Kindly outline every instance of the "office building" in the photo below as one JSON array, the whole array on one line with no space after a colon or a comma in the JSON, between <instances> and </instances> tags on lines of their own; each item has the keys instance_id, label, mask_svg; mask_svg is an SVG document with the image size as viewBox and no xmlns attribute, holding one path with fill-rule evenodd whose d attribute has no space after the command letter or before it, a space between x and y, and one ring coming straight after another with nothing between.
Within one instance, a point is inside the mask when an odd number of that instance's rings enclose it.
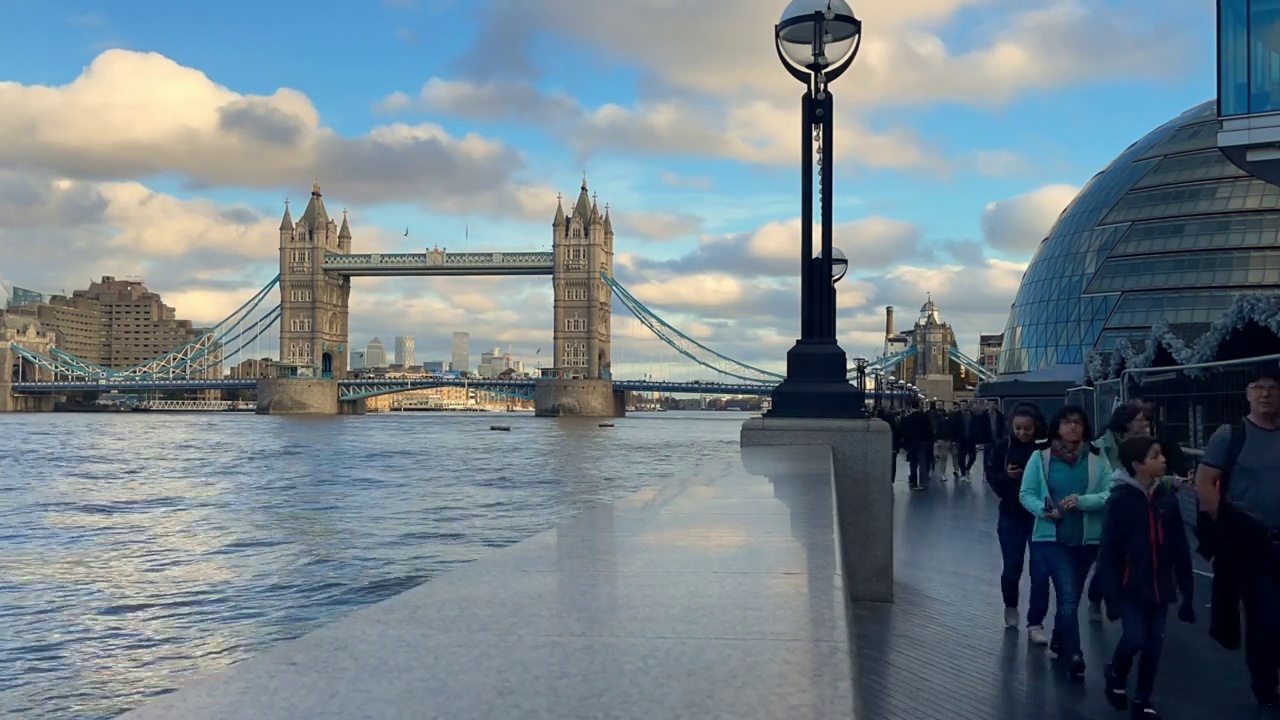
<instances>
[{"instance_id":1,"label":"office building","mask_svg":"<svg viewBox=\"0 0 1280 720\"><path fill-rule=\"evenodd\" d=\"M394 354L394 364L404 368L416 367L418 364L416 357L415 346L416 342L414 337L410 336L397 336L394 341L395 345Z\"/></svg>"},{"instance_id":2,"label":"office building","mask_svg":"<svg viewBox=\"0 0 1280 720\"><path fill-rule=\"evenodd\" d=\"M367 368L366 357L366 351L362 350L353 350L350 352L349 365L350 370L361 370Z\"/></svg>"},{"instance_id":3,"label":"office building","mask_svg":"<svg viewBox=\"0 0 1280 720\"><path fill-rule=\"evenodd\" d=\"M26 306L35 305L45 302L45 296L41 293L29 290L21 287L13 286L7 296L6 303L6 308L17 308Z\"/></svg>"},{"instance_id":4,"label":"office building","mask_svg":"<svg viewBox=\"0 0 1280 720\"><path fill-rule=\"evenodd\" d=\"M979 334L979 345L978 362L985 369L993 374L997 373L999 357L1003 344L1003 334Z\"/></svg>"},{"instance_id":5,"label":"office building","mask_svg":"<svg viewBox=\"0 0 1280 720\"><path fill-rule=\"evenodd\" d=\"M469 344L469 333L465 332L454 332L452 335L452 370L456 372L464 372L468 371L470 367Z\"/></svg>"},{"instance_id":6,"label":"office building","mask_svg":"<svg viewBox=\"0 0 1280 720\"><path fill-rule=\"evenodd\" d=\"M444 373L450 371L450 363L443 361L431 361L423 363L423 371L429 373Z\"/></svg>"},{"instance_id":7,"label":"office building","mask_svg":"<svg viewBox=\"0 0 1280 720\"><path fill-rule=\"evenodd\" d=\"M176 319L176 311L163 303L161 296L152 292L138 279L119 280L107 275L98 282L92 282L87 290L75 290L71 296L54 295L45 302L14 307L9 310L11 314L35 318L42 327L55 333L59 349L89 362L115 369L127 369L167 354L190 342L202 333L188 321ZM220 376L221 367L209 367L210 376Z\"/></svg>"},{"instance_id":8,"label":"office building","mask_svg":"<svg viewBox=\"0 0 1280 720\"><path fill-rule=\"evenodd\" d=\"M379 368L387 368L389 364L385 347L381 340L375 336L366 347L365 356L365 366L370 369Z\"/></svg>"}]
</instances>

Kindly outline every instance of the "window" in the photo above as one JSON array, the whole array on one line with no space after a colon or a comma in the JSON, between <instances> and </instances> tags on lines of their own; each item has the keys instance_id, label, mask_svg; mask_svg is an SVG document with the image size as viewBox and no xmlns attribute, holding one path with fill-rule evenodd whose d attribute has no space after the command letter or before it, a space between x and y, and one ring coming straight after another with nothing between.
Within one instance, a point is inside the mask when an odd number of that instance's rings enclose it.
<instances>
[{"instance_id":1,"label":"window","mask_svg":"<svg viewBox=\"0 0 1280 720\"><path fill-rule=\"evenodd\" d=\"M564 300L577 301L583 301L587 300L587 288L570 286L565 289L564 296Z\"/></svg>"},{"instance_id":2,"label":"window","mask_svg":"<svg viewBox=\"0 0 1280 720\"><path fill-rule=\"evenodd\" d=\"M582 332L586 330L586 320L579 318L570 318L565 320L566 327L566 331L571 332Z\"/></svg>"},{"instance_id":3,"label":"window","mask_svg":"<svg viewBox=\"0 0 1280 720\"><path fill-rule=\"evenodd\" d=\"M313 294L311 289L295 289L290 291L290 300L296 302L312 302Z\"/></svg>"},{"instance_id":4,"label":"window","mask_svg":"<svg viewBox=\"0 0 1280 720\"><path fill-rule=\"evenodd\" d=\"M295 332L309 332L312 328L312 322L310 318L293 318L290 323L291 330Z\"/></svg>"},{"instance_id":5,"label":"window","mask_svg":"<svg viewBox=\"0 0 1280 720\"><path fill-rule=\"evenodd\" d=\"M565 343L563 350L562 363L562 367L587 367L587 356L586 343L577 342Z\"/></svg>"},{"instance_id":6,"label":"window","mask_svg":"<svg viewBox=\"0 0 1280 720\"><path fill-rule=\"evenodd\" d=\"M579 261L585 260L585 255L586 249L583 247L570 247L568 250L568 259Z\"/></svg>"},{"instance_id":7,"label":"window","mask_svg":"<svg viewBox=\"0 0 1280 720\"><path fill-rule=\"evenodd\" d=\"M311 259L311 250L292 250L290 253L292 263L298 265L310 265Z\"/></svg>"},{"instance_id":8,"label":"window","mask_svg":"<svg viewBox=\"0 0 1280 720\"><path fill-rule=\"evenodd\" d=\"M1249 113L1249 25L1248 10L1249 0L1219 0L1219 46L1218 50L1219 114L1223 116L1241 115Z\"/></svg>"}]
</instances>

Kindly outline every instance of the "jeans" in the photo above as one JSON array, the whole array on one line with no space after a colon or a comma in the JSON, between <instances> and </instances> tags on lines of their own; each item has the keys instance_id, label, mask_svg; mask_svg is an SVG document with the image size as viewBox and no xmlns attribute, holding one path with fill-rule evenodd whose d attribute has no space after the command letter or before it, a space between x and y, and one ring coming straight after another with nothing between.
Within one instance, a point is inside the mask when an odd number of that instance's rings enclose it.
<instances>
[{"instance_id":1,"label":"jeans","mask_svg":"<svg viewBox=\"0 0 1280 720\"><path fill-rule=\"evenodd\" d=\"M977 447L975 442L968 440L959 440L954 445L955 472L965 475L969 474L976 460Z\"/></svg>"},{"instance_id":2,"label":"jeans","mask_svg":"<svg viewBox=\"0 0 1280 720\"><path fill-rule=\"evenodd\" d=\"M1001 589L1005 607L1017 609L1019 605L1020 584L1034 523L1034 517L1019 508L1009 512L1001 511L996 529L1003 560L1003 568L1001 576ZM1032 551L1030 573L1031 585L1027 621L1027 626L1042 626L1048 611L1049 597L1049 574L1037 554Z\"/></svg>"},{"instance_id":3,"label":"jeans","mask_svg":"<svg viewBox=\"0 0 1280 720\"><path fill-rule=\"evenodd\" d=\"M1071 546L1053 541L1037 541L1031 543L1032 562L1034 567L1037 555L1048 571L1056 596L1056 608L1054 634L1061 641L1059 656L1071 659L1081 654L1081 646L1078 607L1085 590L1085 584L1090 568L1096 559L1098 552L1098 545Z\"/></svg>"},{"instance_id":4,"label":"jeans","mask_svg":"<svg viewBox=\"0 0 1280 720\"><path fill-rule=\"evenodd\" d=\"M1261 571L1256 575L1244 579L1242 596L1244 612L1244 642L1246 663L1251 679L1252 692L1259 701L1275 701L1280 687L1280 578L1273 572Z\"/></svg>"},{"instance_id":5,"label":"jeans","mask_svg":"<svg viewBox=\"0 0 1280 720\"><path fill-rule=\"evenodd\" d=\"M934 442L933 451L933 464L930 471L936 471L944 479L947 471L947 462L953 452L953 442L944 440L939 440Z\"/></svg>"},{"instance_id":6,"label":"jeans","mask_svg":"<svg viewBox=\"0 0 1280 720\"><path fill-rule=\"evenodd\" d=\"M932 459L932 443L928 441L907 443L908 460L910 469L909 481L912 486L924 485L931 471Z\"/></svg>"},{"instance_id":7,"label":"jeans","mask_svg":"<svg viewBox=\"0 0 1280 720\"><path fill-rule=\"evenodd\" d=\"M1128 678L1135 656L1138 656L1138 673L1135 700L1144 703L1150 703L1163 645L1169 607L1166 603L1147 604L1135 603L1125 603L1121 617L1123 633L1114 650L1111 666L1113 675L1118 683L1124 683Z\"/></svg>"}]
</instances>

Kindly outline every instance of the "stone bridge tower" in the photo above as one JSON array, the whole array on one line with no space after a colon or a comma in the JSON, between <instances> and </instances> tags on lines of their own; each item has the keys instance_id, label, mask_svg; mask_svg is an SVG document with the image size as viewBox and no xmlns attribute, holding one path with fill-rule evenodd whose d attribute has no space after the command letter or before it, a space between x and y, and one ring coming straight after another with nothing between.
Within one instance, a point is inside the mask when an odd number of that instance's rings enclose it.
<instances>
[{"instance_id":1,"label":"stone bridge tower","mask_svg":"<svg viewBox=\"0 0 1280 720\"><path fill-rule=\"evenodd\" d=\"M350 254L352 237L345 210L341 227L328 217L317 181L304 213L295 224L292 219L287 201L280 228L280 362L285 373L302 376L344 378L348 369L348 307L351 282L349 278L327 273L322 269L326 253Z\"/></svg>"},{"instance_id":2,"label":"stone bridge tower","mask_svg":"<svg viewBox=\"0 0 1280 720\"><path fill-rule=\"evenodd\" d=\"M566 216L562 203L558 204L553 226L553 249L555 261L553 276L554 300L554 364L563 379L611 380L611 288L599 277L602 271L612 278L614 235L607 205L602 216L595 200L589 194L585 177L571 215Z\"/></svg>"}]
</instances>

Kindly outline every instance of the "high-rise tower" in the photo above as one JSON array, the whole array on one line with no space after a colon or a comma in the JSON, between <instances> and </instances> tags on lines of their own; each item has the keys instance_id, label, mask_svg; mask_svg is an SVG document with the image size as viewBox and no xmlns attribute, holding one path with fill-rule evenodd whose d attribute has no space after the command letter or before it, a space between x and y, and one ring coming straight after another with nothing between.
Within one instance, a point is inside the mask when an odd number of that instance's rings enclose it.
<instances>
[{"instance_id":1,"label":"high-rise tower","mask_svg":"<svg viewBox=\"0 0 1280 720\"><path fill-rule=\"evenodd\" d=\"M281 293L280 360L287 373L342 378L347 372L348 305L350 293L350 278L324 273L323 264L326 253L350 254L352 238L345 210L341 227L328 217L317 181L304 213L297 223L293 223L287 201L280 229L280 287Z\"/></svg>"},{"instance_id":2,"label":"high-rise tower","mask_svg":"<svg viewBox=\"0 0 1280 720\"><path fill-rule=\"evenodd\" d=\"M602 216L595 200L589 196L585 175L579 196L570 214L566 216L562 202L558 204L553 226L553 248L555 263L553 275L554 301L554 363L563 378L605 379L611 378L611 290L601 277L601 273L613 276L613 231L607 205Z\"/></svg>"}]
</instances>

